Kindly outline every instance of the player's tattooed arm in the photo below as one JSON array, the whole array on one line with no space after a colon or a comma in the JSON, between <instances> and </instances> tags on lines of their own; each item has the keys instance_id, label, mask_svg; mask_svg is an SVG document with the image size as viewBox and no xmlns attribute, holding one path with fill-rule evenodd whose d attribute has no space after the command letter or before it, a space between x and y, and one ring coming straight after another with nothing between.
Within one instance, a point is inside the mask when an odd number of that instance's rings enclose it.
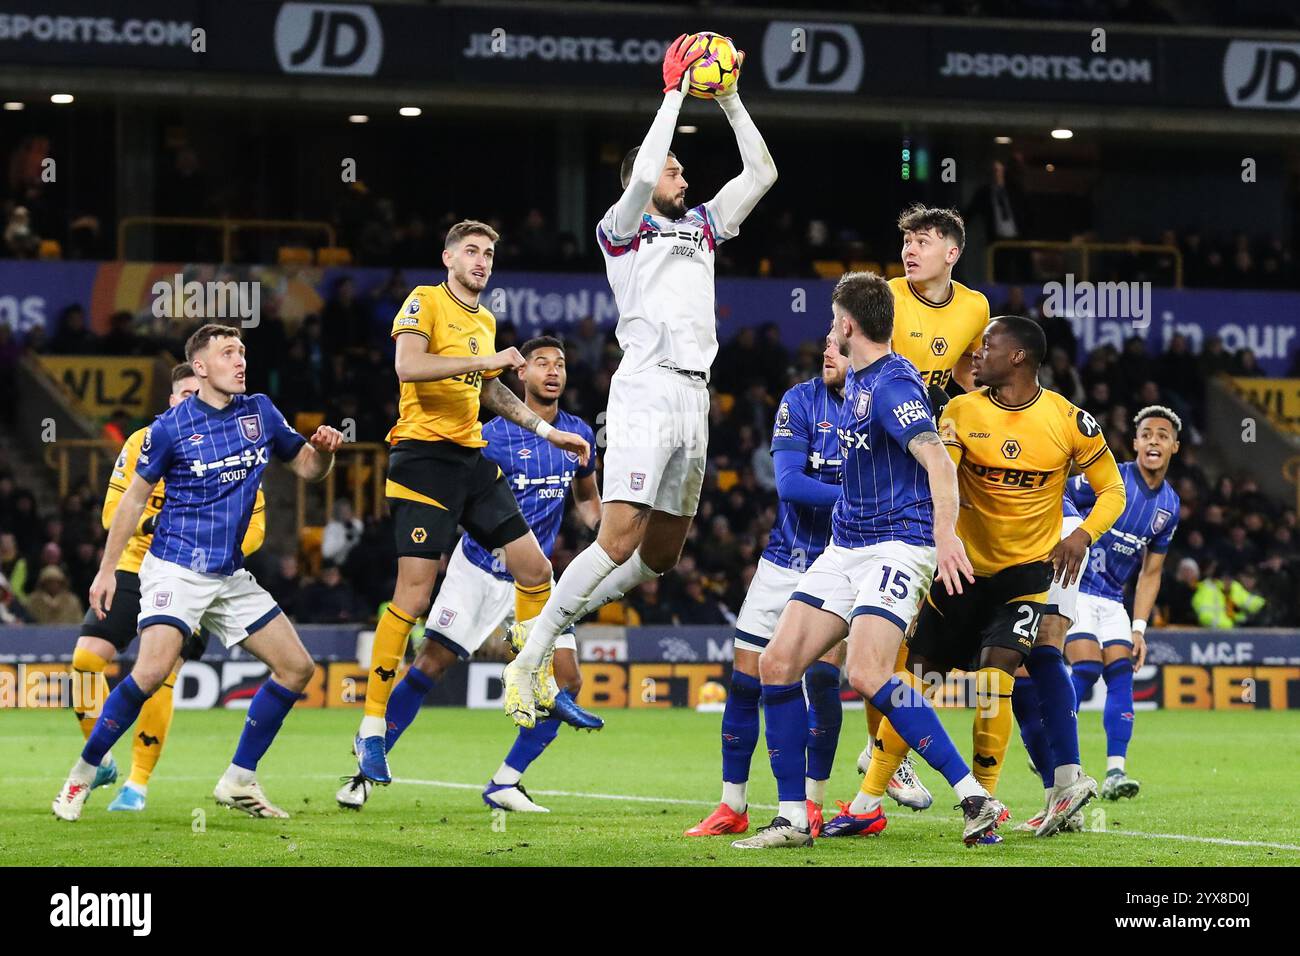
<instances>
[{"instance_id":1,"label":"player's tattooed arm","mask_svg":"<svg viewBox=\"0 0 1300 956\"><path fill-rule=\"evenodd\" d=\"M963 544L955 533L959 499L956 467L937 432L925 431L913 437L908 444L908 452L927 470L934 513L934 534L936 550L936 577L943 582L949 594L962 593L961 578L963 574L969 582L974 583L973 570Z\"/></svg>"},{"instance_id":2,"label":"player's tattooed arm","mask_svg":"<svg viewBox=\"0 0 1300 956\"><path fill-rule=\"evenodd\" d=\"M502 417L528 430L543 435L547 441L560 448L578 455L580 464L585 465L590 456L590 446L582 436L550 426L516 397L512 391L496 377L483 383L480 399L482 406Z\"/></svg>"}]
</instances>

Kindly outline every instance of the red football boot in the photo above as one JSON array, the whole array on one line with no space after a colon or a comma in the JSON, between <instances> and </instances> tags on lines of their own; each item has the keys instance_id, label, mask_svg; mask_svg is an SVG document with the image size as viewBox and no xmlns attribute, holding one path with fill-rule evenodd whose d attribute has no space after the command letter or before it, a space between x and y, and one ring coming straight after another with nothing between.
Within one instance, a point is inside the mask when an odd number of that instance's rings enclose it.
<instances>
[{"instance_id":1,"label":"red football boot","mask_svg":"<svg viewBox=\"0 0 1300 956\"><path fill-rule=\"evenodd\" d=\"M737 813L725 803L720 803L716 809L699 823L685 831L684 835L689 837L734 834L742 834L748 830L748 818L747 813Z\"/></svg>"}]
</instances>

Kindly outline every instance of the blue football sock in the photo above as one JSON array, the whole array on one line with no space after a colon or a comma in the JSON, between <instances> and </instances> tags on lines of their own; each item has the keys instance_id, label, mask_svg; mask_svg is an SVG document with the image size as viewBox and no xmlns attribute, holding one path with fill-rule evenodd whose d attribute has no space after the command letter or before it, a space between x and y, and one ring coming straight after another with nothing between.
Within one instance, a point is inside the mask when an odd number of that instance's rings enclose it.
<instances>
[{"instance_id":1,"label":"blue football sock","mask_svg":"<svg viewBox=\"0 0 1300 956\"><path fill-rule=\"evenodd\" d=\"M516 740L506 757L504 762L522 775L531 763L539 757L544 750L558 735L560 722L556 720L538 721L533 728L519 728Z\"/></svg>"},{"instance_id":2,"label":"blue football sock","mask_svg":"<svg viewBox=\"0 0 1300 956\"><path fill-rule=\"evenodd\" d=\"M1080 764L1075 692L1061 650L1048 645L1034 646L1027 657L1026 665L1037 692L1042 720L1051 749L1054 767Z\"/></svg>"},{"instance_id":3,"label":"blue football sock","mask_svg":"<svg viewBox=\"0 0 1300 956\"><path fill-rule=\"evenodd\" d=\"M1126 757L1128 746L1133 734L1134 716L1133 689L1133 669L1131 660L1123 659L1107 665L1103 672L1107 688L1107 696L1104 704L1103 723L1107 738L1107 756Z\"/></svg>"},{"instance_id":4,"label":"blue football sock","mask_svg":"<svg viewBox=\"0 0 1300 956\"><path fill-rule=\"evenodd\" d=\"M296 702L306 696L291 691L268 678L252 699L232 763L236 766L249 771L255 771L259 762L271 745L285 718Z\"/></svg>"},{"instance_id":5,"label":"blue football sock","mask_svg":"<svg viewBox=\"0 0 1300 956\"><path fill-rule=\"evenodd\" d=\"M778 783L778 799L785 802L805 800L805 752L808 730L808 717L802 682L780 685L762 684L762 697L766 723L766 738L772 771Z\"/></svg>"},{"instance_id":6,"label":"blue football sock","mask_svg":"<svg viewBox=\"0 0 1300 956\"><path fill-rule=\"evenodd\" d=\"M903 682L896 676L891 676L870 701L889 720L901 738L933 768L942 774L949 784L954 786L971 773L970 769L958 752L953 742L942 725L932 705L910 685Z\"/></svg>"},{"instance_id":7,"label":"blue football sock","mask_svg":"<svg viewBox=\"0 0 1300 956\"><path fill-rule=\"evenodd\" d=\"M804 680L809 708L807 747L807 777L813 780L829 780L838 743L843 717L840 693L840 669L824 661L817 661L809 668Z\"/></svg>"},{"instance_id":8,"label":"blue football sock","mask_svg":"<svg viewBox=\"0 0 1300 956\"><path fill-rule=\"evenodd\" d=\"M729 783L744 783L748 781L752 757L759 737L759 708L762 691L762 686L758 678L739 671L733 671L730 692L726 700L722 720L722 779Z\"/></svg>"},{"instance_id":9,"label":"blue football sock","mask_svg":"<svg viewBox=\"0 0 1300 956\"><path fill-rule=\"evenodd\" d=\"M1052 787L1054 782L1052 754L1045 727L1043 726L1039 702L1032 678L1018 677L1013 688L1012 705L1024 745L1046 789Z\"/></svg>"},{"instance_id":10,"label":"blue football sock","mask_svg":"<svg viewBox=\"0 0 1300 956\"><path fill-rule=\"evenodd\" d=\"M82 751L82 759L92 766L98 767L104 756L112 747L130 728L136 720L144 703L149 698L138 686L132 676L128 675L114 689L105 700L101 713Z\"/></svg>"},{"instance_id":11,"label":"blue football sock","mask_svg":"<svg viewBox=\"0 0 1300 956\"><path fill-rule=\"evenodd\" d=\"M1102 664L1098 661L1086 660L1071 665L1071 680L1074 689L1076 701L1076 713L1089 697L1095 684L1102 674Z\"/></svg>"},{"instance_id":12,"label":"blue football sock","mask_svg":"<svg viewBox=\"0 0 1300 956\"><path fill-rule=\"evenodd\" d=\"M412 666L393 690L386 708L386 726L385 743L386 751L391 753L397 741L417 716L425 698L434 685L435 681L416 668Z\"/></svg>"}]
</instances>

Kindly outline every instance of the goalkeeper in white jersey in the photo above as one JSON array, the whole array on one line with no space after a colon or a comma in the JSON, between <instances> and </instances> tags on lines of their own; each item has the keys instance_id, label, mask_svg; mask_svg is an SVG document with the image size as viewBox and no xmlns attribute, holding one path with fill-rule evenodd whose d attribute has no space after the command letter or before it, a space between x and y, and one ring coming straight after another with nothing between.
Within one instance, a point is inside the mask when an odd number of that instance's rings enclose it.
<instances>
[{"instance_id":1,"label":"goalkeeper in white jersey","mask_svg":"<svg viewBox=\"0 0 1300 956\"><path fill-rule=\"evenodd\" d=\"M544 665L560 633L578 618L675 566L698 505L705 470L709 401L709 370L718 349L714 300L715 246L736 236L742 223L776 179L777 171L760 133L733 88L715 98L735 133L744 169L710 200L688 208L683 165L669 149L692 66L705 49L694 36L683 36L670 45L663 61L664 99L643 142L624 159L621 170L623 193L596 228L619 313L616 335L624 356L611 384L607 410L602 521L597 540L570 563L538 618L515 625L527 634L525 647L505 671L505 709L520 726L533 726L536 704L549 705Z\"/></svg>"}]
</instances>

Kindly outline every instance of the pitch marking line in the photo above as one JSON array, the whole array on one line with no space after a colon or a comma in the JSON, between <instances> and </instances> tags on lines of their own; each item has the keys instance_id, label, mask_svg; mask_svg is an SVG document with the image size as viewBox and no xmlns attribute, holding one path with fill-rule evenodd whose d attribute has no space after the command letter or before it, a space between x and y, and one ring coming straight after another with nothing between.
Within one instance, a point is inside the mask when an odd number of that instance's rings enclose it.
<instances>
[{"instance_id":1,"label":"pitch marking line","mask_svg":"<svg viewBox=\"0 0 1300 956\"><path fill-rule=\"evenodd\" d=\"M1300 852L1300 845L1209 837L1181 834L1153 833L1123 830L1087 830L1083 832L1150 839L1164 839L1238 847L1263 848ZM561 790L539 790L530 788L530 792L542 796L555 796L628 802L699 806L715 807L713 802L685 799L567 791ZM482 785L456 782L402 778L394 778L393 783L443 788L482 791ZM774 810L778 808L774 805L751 803L750 808Z\"/></svg>"}]
</instances>

